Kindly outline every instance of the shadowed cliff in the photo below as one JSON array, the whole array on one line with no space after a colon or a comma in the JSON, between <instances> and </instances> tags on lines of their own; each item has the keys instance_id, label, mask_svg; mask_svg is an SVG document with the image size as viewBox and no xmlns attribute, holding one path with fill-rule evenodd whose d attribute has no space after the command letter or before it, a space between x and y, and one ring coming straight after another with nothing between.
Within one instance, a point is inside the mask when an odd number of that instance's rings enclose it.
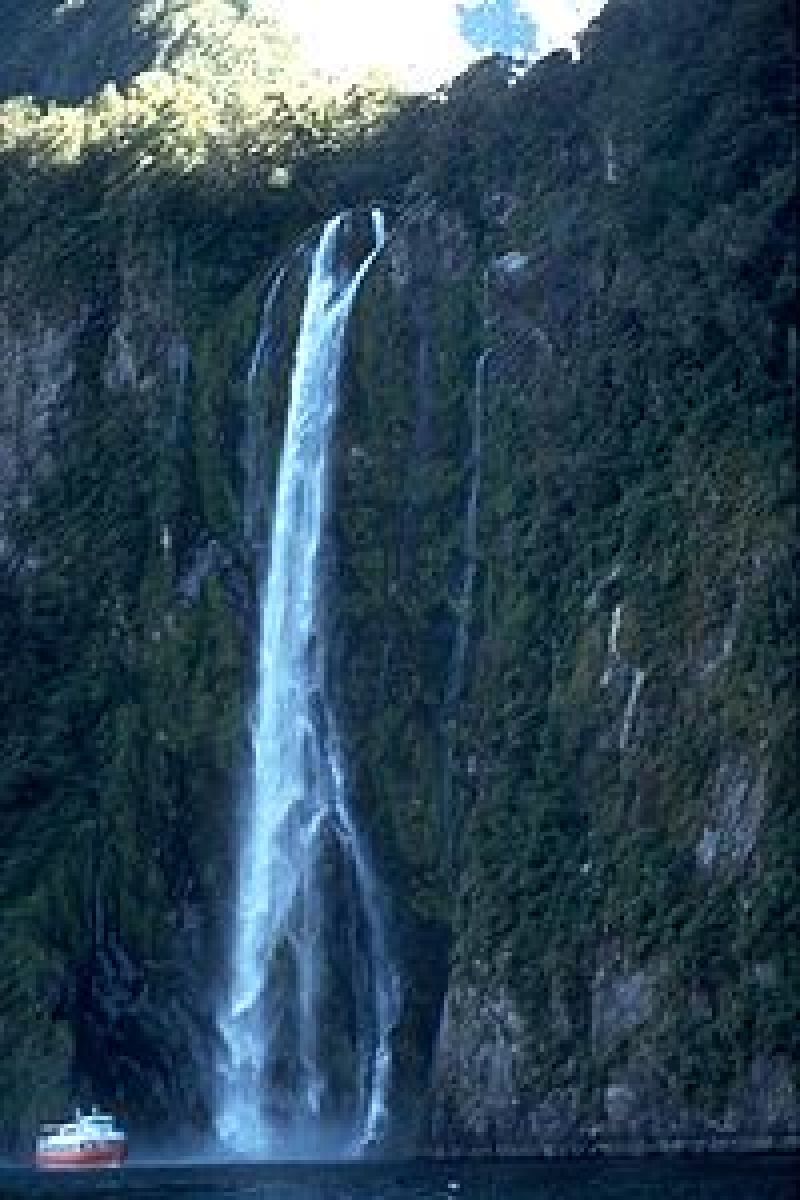
<instances>
[{"instance_id":1,"label":"shadowed cliff","mask_svg":"<svg viewBox=\"0 0 800 1200\"><path fill-rule=\"evenodd\" d=\"M580 62L555 54L515 82L500 58L479 64L439 97L394 103L383 95L275 106L262 122L244 92L220 135L206 76L47 108L14 100L3 107L0 452L0 916L0 1137L11 1145L75 1103L109 1103L138 1130L157 1131L168 1116L188 1139L209 1132L216 1001L224 981L238 799L248 760L257 610L294 343L307 275L306 234L338 207L384 202L392 235L354 310L325 539L328 674L356 809L392 912L391 951L404 976L404 1009L394 1036L393 1132L398 1143L540 1149L796 1135L798 1098L796 428L794 29L783 1L670 5L614 0L582 40ZM274 320L274 366L261 392L245 386L263 301L278 267L290 264ZM12 43L43 55L21 13ZM153 47L132 37L131 73Z\"/></svg>"}]
</instances>

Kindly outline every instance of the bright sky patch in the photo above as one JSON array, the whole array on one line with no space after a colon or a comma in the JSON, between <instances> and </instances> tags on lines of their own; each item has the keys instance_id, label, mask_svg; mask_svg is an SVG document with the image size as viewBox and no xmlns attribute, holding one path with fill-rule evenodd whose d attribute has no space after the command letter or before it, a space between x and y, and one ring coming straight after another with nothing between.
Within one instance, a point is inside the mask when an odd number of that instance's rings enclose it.
<instances>
[{"instance_id":1,"label":"bright sky patch","mask_svg":"<svg viewBox=\"0 0 800 1200\"><path fill-rule=\"evenodd\" d=\"M372 67L382 68L409 85L428 89L452 77L478 55L461 35L456 0L278 0L262 0L266 7L276 8L287 25L298 35L308 57L316 67L331 74L356 78ZM532 17L538 28L538 53L545 53L559 46L569 46L573 37L603 6L605 0L520 0L520 7Z\"/></svg>"}]
</instances>

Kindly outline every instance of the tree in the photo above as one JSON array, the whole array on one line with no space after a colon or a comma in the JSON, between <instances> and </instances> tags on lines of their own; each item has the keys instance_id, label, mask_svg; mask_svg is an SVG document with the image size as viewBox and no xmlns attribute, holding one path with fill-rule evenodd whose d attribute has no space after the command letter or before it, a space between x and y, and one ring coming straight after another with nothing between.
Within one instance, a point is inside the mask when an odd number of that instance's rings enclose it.
<instances>
[{"instance_id":1,"label":"tree","mask_svg":"<svg viewBox=\"0 0 800 1200\"><path fill-rule=\"evenodd\" d=\"M536 47L536 36L537 28L531 17L521 9L519 0L483 0L477 3L458 4L457 8L461 30L464 37L478 52L503 54L515 57L524 57L533 53Z\"/></svg>"}]
</instances>

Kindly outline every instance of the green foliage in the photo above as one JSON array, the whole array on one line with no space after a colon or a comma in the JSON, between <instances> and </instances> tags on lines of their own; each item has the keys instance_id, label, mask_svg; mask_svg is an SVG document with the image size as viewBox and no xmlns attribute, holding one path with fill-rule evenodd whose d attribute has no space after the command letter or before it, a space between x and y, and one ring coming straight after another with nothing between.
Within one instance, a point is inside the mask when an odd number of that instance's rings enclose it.
<instances>
[{"instance_id":1,"label":"green foliage","mask_svg":"<svg viewBox=\"0 0 800 1200\"><path fill-rule=\"evenodd\" d=\"M797 711L790 689L797 649L790 564L796 558L795 385L786 357L796 273L789 212L796 200L791 129L791 46L780 2L758 18L749 3L658 6L613 2L584 38L580 63L552 55L509 89L502 61L472 68L427 114L420 186L430 197L398 230L405 286L378 268L357 310L355 381L341 425L336 491L338 677L358 795L399 906L451 927L451 969L473 983L483 971L509 982L527 1029L529 1085L536 1096L577 1083L587 1112L602 1113L602 1087L615 1069L641 1070L669 1092L671 1103L717 1118L746 1087L757 1055L799 1066L795 1036L797 883L786 872L800 849L791 814ZM453 598L465 565L454 526L463 521L475 360L491 347L483 435L476 577L465 688L455 712L441 714L459 611ZM635 1029L598 1040L597 979L634 977L641 970L657 996ZM728 824L714 866L700 865L704 835ZM515 281L493 259L513 250L528 256ZM606 650L615 605L622 611L616 660ZM413 1024L438 997L417 994L414 967ZM472 310L462 320L463 264L472 280ZM752 819L754 845L732 849ZM623 737L637 669L643 681ZM738 786L751 815L730 808ZM424 389L431 346L433 384Z\"/></svg>"},{"instance_id":2,"label":"green foliage","mask_svg":"<svg viewBox=\"0 0 800 1200\"><path fill-rule=\"evenodd\" d=\"M7 1142L91 1091L154 1127L168 1110L198 1128L208 1124L169 1065L192 1057L158 1022L92 1028L84 1017L111 951L176 1027L208 1025L230 900L235 799L245 759L256 587L270 512L266 499L249 534L241 448L252 422L267 495L281 445L287 371L305 275L289 272L275 373L256 394L244 386L268 267L334 207L383 200L396 218L396 239L359 293L334 448L326 604L331 698L346 736L348 779L393 916L392 946L410 982L396 1041L398 1108L410 1120L424 1092L449 970L507 982L525 1025L525 1094L577 1087L585 1116L602 1110L602 1088L616 1070L641 1068L702 1116L722 1114L760 1056L789 1062L798 1080L797 694L796 383L787 346L796 345L791 23L783 0L670 4L612 0L582 40L580 61L554 54L509 87L508 63L490 58L435 97L399 101L374 88L336 97L312 91L281 41L250 39L249 15L208 1L227 32L213 47L190 37L165 75L138 69L163 29L134 44L123 30L109 52L121 91L75 92L88 65L75 57L51 94L65 102L11 99L0 112L0 253L9 380L33 373L35 331L71 328L72 377L58 389L41 454L3 489L0 579L0 957L0 1127ZM597 1036L598 979L647 976L657 999L635 1028ZM487 348L475 573L470 612L461 613L477 357ZM737 821L725 815L737 770L756 816L753 845L736 856ZM29 6L8 32L24 72L38 56L41 6ZM469 633L462 689L450 696L454 640L460 619ZM698 847L728 821L716 862L704 869ZM2 410L2 452L25 420ZM608 654L609 624L621 605L617 659ZM345 1036L334 1041L343 1077L352 1073ZM644 682L622 738L636 669ZM526 256L517 274L496 261L511 251ZM205 574L197 565L210 545L218 556Z\"/></svg>"}]
</instances>

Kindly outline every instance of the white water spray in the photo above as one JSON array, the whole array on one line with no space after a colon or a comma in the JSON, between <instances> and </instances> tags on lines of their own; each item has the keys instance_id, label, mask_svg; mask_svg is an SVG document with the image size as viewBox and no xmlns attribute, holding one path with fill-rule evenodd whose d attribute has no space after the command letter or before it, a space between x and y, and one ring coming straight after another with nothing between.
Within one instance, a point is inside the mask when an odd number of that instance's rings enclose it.
<instances>
[{"instance_id":1,"label":"white water spray","mask_svg":"<svg viewBox=\"0 0 800 1200\"><path fill-rule=\"evenodd\" d=\"M257 709L253 733L255 762L250 811L243 831L229 998L219 1023L227 1054L221 1064L216 1126L220 1140L234 1150L256 1156L353 1152L379 1137L386 1109L395 987L386 954L376 889L349 811L337 731L325 697L322 650L317 612L319 596L318 560L325 498L327 453L338 400L338 378L348 318L359 286L385 240L382 214L373 212L374 248L351 276L342 262L341 240L349 221L340 215L326 225L314 257L294 363L286 434L278 481L268 576L263 597ZM321 1040L325 926L324 861L353 883L344 885L358 914L352 917L351 945L364 941L366 965L351 993L362 1005L356 1050L357 1098L345 1129L339 1121L334 1137L326 1137L326 1115L335 1105L335 1085ZM256 374L269 333L262 329L251 371Z\"/></svg>"},{"instance_id":2,"label":"white water spray","mask_svg":"<svg viewBox=\"0 0 800 1200\"><path fill-rule=\"evenodd\" d=\"M257 426L254 395L256 382L263 370L271 366L270 352L273 334L272 315L289 267L284 263L277 272L271 282L263 308L261 328L255 349L252 355L247 378L248 398L243 458L245 486L243 532L247 543L253 542L261 503L260 490L264 483L258 476Z\"/></svg>"}]
</instances>

